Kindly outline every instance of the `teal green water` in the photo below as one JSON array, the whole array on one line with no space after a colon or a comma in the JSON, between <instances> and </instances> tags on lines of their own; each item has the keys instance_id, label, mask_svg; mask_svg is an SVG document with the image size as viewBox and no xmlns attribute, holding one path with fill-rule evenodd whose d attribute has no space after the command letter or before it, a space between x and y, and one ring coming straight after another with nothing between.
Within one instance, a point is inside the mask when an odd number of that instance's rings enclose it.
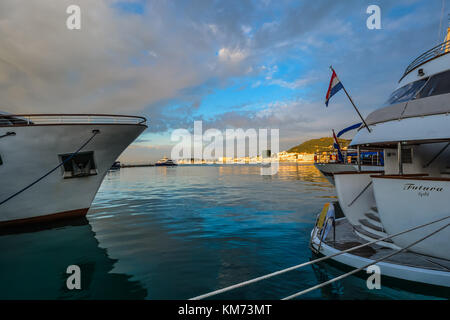
<instances>
[{"instance_id":1,"label":"teal green water","mask_svg":"<svg viewBox=\"0 0 450 320\"><path fill-rule=\"evenodd\" d=\"M185 299L307 261L313 257L308 247L309 236L316 216L326 202L335 200L334 187L311 165L281 164L278 174L270 177L261 176L259 167L251 165L195 166L128 168L108 173L86 218L72 221L38 230L24 230L14 233L0 235L0 299ZM221 299L279 299L329 279L345 272L329 264L323 263L315 267L308 267L295 271L217 296ZM428 299L436 297L429 290L417 292L382 282L382 290L368 290L364 278L351 277L305 295L302 299ZM66 267L74 264L81 267L81 290L67 290L66 285Z\"/></svg>"}]
</instances>

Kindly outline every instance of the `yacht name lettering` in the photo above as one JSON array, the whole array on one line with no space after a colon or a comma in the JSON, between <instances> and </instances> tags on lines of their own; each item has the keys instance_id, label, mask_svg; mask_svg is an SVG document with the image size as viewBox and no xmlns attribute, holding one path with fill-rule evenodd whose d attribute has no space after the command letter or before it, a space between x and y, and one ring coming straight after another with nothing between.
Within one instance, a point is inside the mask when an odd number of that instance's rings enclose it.
<instances>
[{"instance_id":1,"label":"yacht name lettering","mask_svg":"<svg viewBox=\"0 0 450 320\"><path fill-rule=\"evenodd\" d=\"M429 192L419 192L418 194L420 197L429 196Z\"/></svg>"},{"instance_id":2,"label":"yacht name lettering","mask_svg":"<svg viewBox=\"0 0 450 320\"><path fill-rule=\"evenodd\" d=\"M430 191L442 192L444 188L440 187L434 187L419 185L417 185L413 183L407 183L406 185L405 183L403 190L423 191L432 192Z\"/></svg>"}]
</instances>

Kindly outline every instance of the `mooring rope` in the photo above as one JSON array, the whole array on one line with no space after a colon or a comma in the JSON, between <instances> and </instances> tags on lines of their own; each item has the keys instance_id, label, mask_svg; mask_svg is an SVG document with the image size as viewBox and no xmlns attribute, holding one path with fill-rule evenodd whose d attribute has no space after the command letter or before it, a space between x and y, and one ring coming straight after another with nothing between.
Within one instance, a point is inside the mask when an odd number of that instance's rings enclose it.
<instances>
[{"instance_id":1,"label":"mooring rope","mask_svg":"<svg viewBox=\"0 0 450 320\"><path fill-rule=\"evenodd\" d=\"M188 300L199 300L203 299L238 288L276 276L297 269L320 262L333 258L333 257L359 249L375 243L401 235L427 226L444 220L450 218L450 216L446 216L446 217L421 225L412 228L404 231L375 240L347 249L331 255L322 257L311 261L306 262L278 271L262 276L233 285L220 289L201 295L195 297Z\"/></svg>"},{"instance_id":2,"label":"mooring rope","mask_svg":"<svg viewBox=\"0 0 450 320\"><path fill-rule=\"evenodd\" d=\"M376 260L359 268L353 270L340 276L334 278L325 282L296 293L282 299L283 300L289 300L310 292L317 289L321 288L334 282L345 278L351 275L361 271L369 267L370 266L387 259L406 250L420 242L428 238L441 231L450 225L450 224L447 224L424 237L419 239L420 240L415 241L409 245L394 252Z\"/></svg>"},{"instance_id":3,"label":"mooring rope","mask_svg":"<svg viewBox=\"0 0 450 320\"><path fill-rule=\"evenodd\" d=\"M39 178L25 187L15 193L4 200L0 202L0 206L7 202L15 197L28 189L52 173L67 162L69 161L83 149L96 135L100 133L100 131L98 130L93 130L92 135L78 150L72 154L65 160L60 163L54 168L49 171Z\"/></svg>"},{"instance_id":4,"label":"mooring rope","mask_svg":"<svg viewBox=\"0 0 450 320\"><path fill-rule=\"evenodd\" d=\"M6 134L0 136L0 138L2 138L10 136L14 136L17 134L14 132L6 132Z\"/></svg>"}]
</instances>

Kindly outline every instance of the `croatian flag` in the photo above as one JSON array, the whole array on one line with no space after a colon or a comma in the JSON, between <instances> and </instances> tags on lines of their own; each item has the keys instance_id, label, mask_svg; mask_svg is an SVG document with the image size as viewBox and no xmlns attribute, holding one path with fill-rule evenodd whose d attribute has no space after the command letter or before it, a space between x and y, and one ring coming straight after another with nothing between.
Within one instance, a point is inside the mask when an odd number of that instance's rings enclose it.
<instances>
[{"instance_id":1,"label":"croatian flag","mask_svg":"<svg viewBox=\"0 0 450 320\"><path fill-rule=\"evenodd\" d=\"M341 89L343 88L343 87L334 70L333 71L329 86L326 96L326 100L325 103L327 107L328 105L329 99Z\"/></svg>"}]
</instances>

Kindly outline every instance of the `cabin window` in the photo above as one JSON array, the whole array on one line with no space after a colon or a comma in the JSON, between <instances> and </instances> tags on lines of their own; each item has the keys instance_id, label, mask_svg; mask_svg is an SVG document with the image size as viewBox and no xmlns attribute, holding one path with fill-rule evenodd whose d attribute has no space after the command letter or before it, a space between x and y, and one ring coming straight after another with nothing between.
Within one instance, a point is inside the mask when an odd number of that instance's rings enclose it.
<instances>
[{"instance_id":1,"label":"cabin window","mask_svg":"<svg viewBox=\"0 0 450 320\"><path fill-rule=\"evenodd\" d=\"M413 152L412 148L405 148L401 150L403 151L402 152L401 156L402 160L402 163L407 164L411 164L412 162L412 152Z\"/></svg>"},{"instance_id":2,"label":"cabin window","mask_svg":"<svg viewBox=\"0 0 450 320\"><path fill-rule=\"evenodd\" d=\"M450 71L446 71L432 76L420 92L418 93L417 98L421 98L431 96L443 94L450 93Z\"/></svg>"},{"instance_id":3,"label":"cabin window","mask_svg":"<svg viewBox=\"0 0 450 320\"><path fill-rule=\"evenodd\" d=\"M91 152L81 152L79 153L69 160L68 160L71 156L71 154L67 154L59 155L61 162L66 161L63 166L63 178L74 178L90 176L98 174L94 158L94 152L90 151Z\"/></svg>"},{"instance_id":4,"label":"cabin window","mask_svg":"<svg viewBox=\"0 0 450 320\"><path fill-rule=\"evenodd\" d=\"M1 155L0 156L0 165L3 165L3 163Z\"/></svg>"},{"instance_id":5,"label":"cabin window","mask_svg":"<svg viewBox=\"0 0 450 320\"><path fill-rule=\"evenodd\" d=\"M414 99L418 91L424 86L428 79L429 78L425 78L408 84L400 88L393 92L386 103L388 105L404 102Z\"/></svg>"}]
</instances>

